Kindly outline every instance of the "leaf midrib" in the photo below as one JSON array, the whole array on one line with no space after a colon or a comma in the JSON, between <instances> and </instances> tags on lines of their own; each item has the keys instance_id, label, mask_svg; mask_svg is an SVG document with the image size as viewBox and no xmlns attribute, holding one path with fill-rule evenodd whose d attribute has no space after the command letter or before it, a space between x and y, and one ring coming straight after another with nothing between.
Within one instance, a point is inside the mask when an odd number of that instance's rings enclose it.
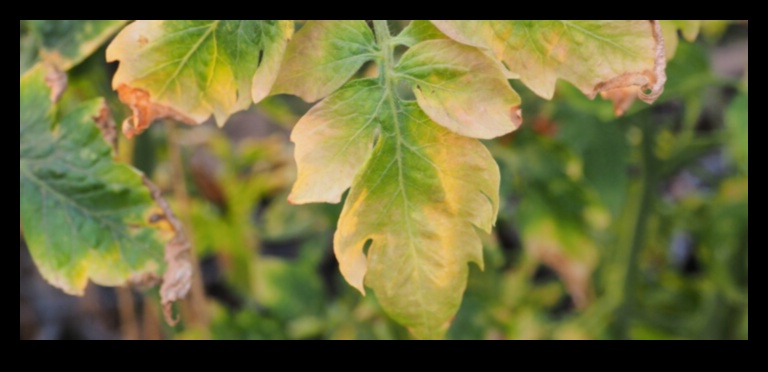
<instances>
[{"instance_id":1,"label":"leaf midrib","mask_svg":"<svg viewBox=\"0 0 768 372\"><path fill-rule=\"evenodd\" d=\"M408 243L414 262L420 261L418 251L413 243L414 241L412 223L409 216L410 204L407 194L405 183L403 160L403 140L400 126L399 113L397 106L398 97L393 84L392 79L396 77L395 72L392 53L391 36L386 21L374 21L374 26L376 29L376 36L383 54L381 71L385 89L384 94L389 104L390 113L393 121L396 140L396 153L395 155L398 167L398 185L399 189L398 193L402 195L404 205L403 218L406 224L408 235ZM415 276L414 281L421 287L415 297L420 309L421 326L426 326L429 324L426 311L425 301L422 295L425 291L420 277L425 275L422 271L422 265L414 265L413 275Z\"/></svg>"}]
</instances>

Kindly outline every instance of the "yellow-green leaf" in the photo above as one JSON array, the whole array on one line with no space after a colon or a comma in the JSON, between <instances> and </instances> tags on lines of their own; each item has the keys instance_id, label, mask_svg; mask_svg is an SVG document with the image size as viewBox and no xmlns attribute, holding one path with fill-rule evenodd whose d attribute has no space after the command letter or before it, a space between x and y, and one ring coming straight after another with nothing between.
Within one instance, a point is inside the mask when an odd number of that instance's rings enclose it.
<instances>
[{"instance_id":1,"label":"yellow-green leaf","mask_svg":"<svg viewBox=\"0 0 768 372\"><path fill-rule=\"evenodd\" d=\"M372 288L386 312L420 338L441 338L459 307L467 279L469 261L482 266L482 245L478 234L480 230L490 232L498 211L499 170L490 154L478 140L461 136L455 132L488 139L511 131L516 127L510 113L520 100L492 60L477 49L445 39L420 42L404 55L396 67L391 54L398 39L389 39L388 30L376 28L379 54L373 57L383 75L373 79L352 80L316 105L294 128L292 139L296 144L296 156L299 172L290 200L297 204L312 202L338 202L343 192L351 187L336 231L334 248L343 275L350 284L365 294L365 286ZM409 83L420 97L418 102L403 101L394 88L400 83ZM313 75L302 75L290 84L297 87L315 84ZM315 68L311 58L299 59L292 69ZM331 88L324 87L313 94L318 98ZM336 74L334 66L317 74ZM352 74L343 74L345 81Z\"/></svg>"},{"instance_id":2,"label":"yellow-green leaf","mask_svg":"<svg viewBox=\"0 0 768 372\"><path fill-rule=\"evenodd\" d=\"M304 116L294 128L291 139L296 145L295 156L298 167L298 175L289 199L293 203L300 204L318 202L337 203L341 201L341 196L350 186L355 175L369 157L373 147L374 134L380 123L379 112L383 109L384 89L374 80L367 79L353 81L317 105Z\"/></svg>"},{"instance_id":3,"label":"yellow-green leaf","mask_svg":"<svg viewBox=\"0 0 768 372\"><path fill-rule=\"evenodd\" d=\"M489 50L507 66L511 76L516 76L539 96L548 99L553 98L556 81L560 78L572 83L588 96L593 97L602 92L629 87L642 87L637 91L641 99L651 102L661 94L666 77L664 71L666 62L660 29L656 21L541 21L475 20L465 21L437 20L432 22L445 34L457 41Z\"/></svg>"},{"instance_id":4,"label":"yellow-green leaf","mask_svg":"<svg viewBox=\"0 0 768 372\"><path fill-rule=\"evenodd\" d=\"M364 293L364 284L373 289L386 312L421 338L441 338L459 307L466 284L469 261L482 266L482 245L476 229L490 232L498 211L499 169L490 154L479 141L454 134L431 121L415 104L398 102L390 97L385 111L381 112L382 131L372 155L355 180L340 218L334 246L342 273L348 282ZM371 244L366 256L364 248L369 240Z\"/></svg>"},{"instance_id":5,"label":"yellow-green leaf","mask_svg":"<svg viewBox=\"0 0 768 372\"><path fill-rule=\"evenodd\" d=\"M447 39L447 36L435 27L430 21L424 20L412 20L406 28L399 34L395 40L397 43L411 47L421 42L431 40Z\"/></svg>"},{"instance_id":6,"label":"yellow-green leaf","mask_svg":"<svg viewBox=\"0 0 768 372\"><path fill-rule=\"evenodd\" d=\"M454 132L465 136L486 139L498 137L513 131L523 122L519 108L520 98L510 86L507 80L492 60L476 48L460 44L450 40L432 40L419 43L404 54L395 71L413 84L417 100L422 109L436 122Z\"/></svg>"},{"instance_id":7,"label":"yellow-green leaf","mask_svg":"<svg viewBox=\"0 0 768 372\"><path fill-rule=\"evenodd\" d=\"M266 97L276 79L286 46L293 32L293 21L232 21L222 20L200 21L171 21L148 20L135 22L124 28L107 49L107 60L121 62L113 80L113 87L119 91L121 100L132 106L134 113L133 122L123 126L127 135L141 134L155 119L168 117L192 124L199 124L213 115L219 125L223 125L231 114L244 109Z\"/></svg>"},{"instance_id":8,"label":"yellow-green leaf","mask_svg":"<svg viewBox=\"0 0 768 372\"><path fill-rule=\"evenodd\" d=\"M93 121L99 115L103 102L99 100L84 103L70 112L63 113L49 101L49 92L44 80L45 72L41 66L31 70L20 79L20 213L25 235L31 254L43 277L52 284L70 294L82 294L89 279L101 285L120 285L132 277L149 273L158 275L163 261L163 242L171 232L150 222L152 215L162 213L143 184L141 174L129 166L112 161L112 152Z\"/></svg>"},{"instance_id":9,"label":"yellow-green leaf","mask_svg":"<svg viewBox=\"0 0 768 372\"><path fill-rule=\"evenodd\" d=\"M314 102L326 96L339 88L356 73L365 62L373 59L377 51L373 33L364 20L318 20L308 22L297 33L287 48L285 61L273 89L273 94L288 93L296 95L308 102Z\"/></svg>"}]
</instances>

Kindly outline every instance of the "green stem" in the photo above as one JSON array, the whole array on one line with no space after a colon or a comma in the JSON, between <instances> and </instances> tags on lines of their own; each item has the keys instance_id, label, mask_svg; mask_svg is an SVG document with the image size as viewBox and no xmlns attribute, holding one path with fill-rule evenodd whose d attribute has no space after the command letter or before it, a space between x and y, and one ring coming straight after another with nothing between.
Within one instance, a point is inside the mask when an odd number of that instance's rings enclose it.
<instances>
[{"instance_id":1,"label":"green stem","mask_svg":"<svg viewBox=\"0 0 768 372\"><path fill-rule=\"evenodd\" d=\"M656 161L653 150L653 146L655 137L654 124L646 121L642 126L643 135L641 148L642 156L642 181L639 204L634 220L634 226L626 264L626 269L623 281L622 299L617 311L615 329L617 339L628 339L632 316L635 306L635 292L637 279L639 272L639 256L646 243L647 232L649 219L655 199L655 193L657 174L655 170Z\"/></svg>"},{"instance_id":2,"label":"green stem","mask_svg":"<svg viewBox=\"0 0 768 372\"><path fill-rule=\"evenodd\" d=\"M379 77L383 86L384 85L389 90L394 68L394 59L392 51L392 39L387 20L374 20L373 22L377 43L379 46L381 53L379 68Z\"/></svg>"}]
</instances>

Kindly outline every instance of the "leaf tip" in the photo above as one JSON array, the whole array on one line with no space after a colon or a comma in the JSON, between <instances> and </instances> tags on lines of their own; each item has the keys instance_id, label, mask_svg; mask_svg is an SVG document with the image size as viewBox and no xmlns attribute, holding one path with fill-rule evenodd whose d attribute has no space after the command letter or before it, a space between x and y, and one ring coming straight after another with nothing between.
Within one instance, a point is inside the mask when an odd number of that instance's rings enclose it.
<instances>
[{"instance_id":1,"label":"leaf tip","mask_svg":"<svg viewBox=\"0 0 768 372\"><path fill-rule=\"evenodd\" d=\"M300 202L296 201L294 196L292 192L287 198L287 202L291 205L292 205L296 206L301 204Z\"/></svg>"},{"instance_id":2,"label":"leaf tip","mask_svg":"<svg viewBox=\"0 0 768 372\"><path fill-rule=\"evenodd\" d=\"M648 70L626 73L597 84L589 95L592 100L599 94L605 98L609 98L615 102L615 112L617 116L621 116L636 98L650 104L656 101L664 91L664 87L667 80L666 69L667 63L666 52L660 22L653 19L650 23L654 40L654 64L653 71Z\"/></svg>"},{"instance_id":3,"label":"leaf tip","mask_svg":"<svg viewBox=\"0 0 768 372\"><path fill-rule=\"evenodd\" d=\"M143 89L131 87L125 84L122 84L116 88L120 101L129 106L132 111L132 115L125 120L123 124L123 133L129 139L144 132L154 121L161 119L171 119L191 125L196 125L198 122L188 117L169 107L154 103L151 98L150 93Z\"/></svg>"},{"instance_id":4,"label":"leaf tip","mask_svg":"<svg viewBox=\"0 0 768 372\"><path fill-rule=\"evenodd\" d=\"M512 130L515 130L521 126L523 122L523 118L522 111L519 105L518 105L511 107L511 119L514 125L514 129Z\"/></svg>"},{"instance_id":5,"label":"leaf tip","mask_svg":"<svg viewBox=\"0 0 768 372\"><path fill-rule=\"evenodd\" d=\"M68 85L68 81L67 74L54 64L50 63L46 63L45 84L51 89L50 100L53 103L57 103L61 98Z\"/></svg>"},{"instance_id":6,"label":"leaf tip","mask_svg":"<svg viewBox=\"0 0 768 372\"><path fill-rule=\"evenodd\" d=\"M351 286L359 292L364 297L367 295L365 287L362 283L355 283L349 282Z\"/></svg>"},{"instance_id":7,"label":"leaf tip","mask_svg":"<svg viewBox=\"0 0 768 372\"><path fill-rule=\"evenodd\" d=\"M102 99L100 105L97 115L92 117L96 125L99 129L105 141L109 144L112 149L113 155L115 155L117 151L118 139L118 135L117 128L110 109L105 99Z\"/></svg>"},{"instance_id":8,"label":"leaf tip","mask_svg":"<svg viewBox=\"0 0 768 372\"><path fill-rule=\"evenodd\" d=\"M614 114L618 117L622 116L631 106L640 93L640 88L636 86L620 88L602 92L599 95L604 99L613 101L614 105Z\"/></svg>"},{"instance_id":9,"label":"leaf tip","mask_svg":"<svg viewBox=\"0 0 768 372\"><path fill-rule=\"evenodd\" d=\"M327 195L317 195L316 193L312 193L300 188L300 183L297 181L294 186L294 188L287 198L287 202L291 205L301 205L315 203L320 203L337 204L341 202L341 194Z\"/></svg>"}]
</instances>

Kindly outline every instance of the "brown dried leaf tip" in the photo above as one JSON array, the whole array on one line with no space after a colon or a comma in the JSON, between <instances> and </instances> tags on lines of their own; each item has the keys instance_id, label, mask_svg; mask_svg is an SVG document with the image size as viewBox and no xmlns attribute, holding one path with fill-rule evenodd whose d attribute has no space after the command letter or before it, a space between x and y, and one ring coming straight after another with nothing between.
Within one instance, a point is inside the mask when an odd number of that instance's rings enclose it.
<instances>
[{"instance_id":1,"label":"brown dried leaf tip","mask_svg":"<svg viewBox=\"0 0 768 372\"><path fill-rule=\"evenodd\" d=\"M131 107L133 115L125 120L123 124L123 133L129 138L142 133L156 120L163 119L170 119L192 125L199 124L190 118L169 107L157 104L152 102L150 95L147 91L137 88L133 88L123 84L117 88L119 99L124 103Z\"/></svg>"},{"instance_id":2,"label":"brown dried leaf tip","mask_svg":"<svg viewBox=\"0 0 768 372\"><path fill-rule=\"evenodd\" d=\"M115 122L106 101L102 100L98 116L92 118L101 132L104 139L111 147L113 151L113 155L115 155L117 151L118 141L118 134Z\"/></svg>"},{"instance_id":3,"label":"brown dried leaf tip","mask_svg":"<svg viewBox=\"0 0 768 372\"><path fill-rule=\"evenodd\" d=\"M168 266L163 277L163 283L160 291L165 319L169 325L174 326L178 323L179 319L173 317L172 306L174 302L184 299L190 291L192 283L193 267L191 260L191 244L184 229L183 225L173 212L157 186L144 176L143 182L150 191L153 198L164 212L164 219L168 221L175 231L175 236L165 245L165 260Z\"/></svg>"},{"instance_id":4,"label":"brown dried leaf tip","mask_svg":"<svg viewBox=\"0 0 768 372\"><path fill-rule=\"evenodd\" d=\"M511 119L515 126L515 128L519 128L522 124L523 122L523 118L522 111L519 105L517 106L512 107L511 112Z\"/></svg>"},{"instance_id":5,"label":"brown dried leaf tip","mask_svg":"<svg viewBox=\"0 0 768 372\"><path fill-rule=\"evenodd\" d=\"M665 84L667 80L666 69L667 63L666 52L660 23L657 19L650 22L655 44L654 59L654 71L647 70L640 73L627 73L596 85L591 98L599 94L605 99L609 99L614 101L614 110L617 116L621 116L629 108L636 98L638 98L647 103L652 104L663 93Z\"/></svg>"},{"instance_id":6,"label":"brown dried leaf tip","mask_svg":"<svg viewBox=\"0 0 768 372\"><path fill-rule=\"evenodd\" d=\"M52 103L57 103L66 89L68 85L68 81L67 74L55 65L47 62L46 67L46 73L44 77L46 85L51 89L50 99Z\"/></svg>"},{"instance_id":7,"label":"brown dried leaf tip","mask_svg":"<svg viewBox=\"0 0 768 372\"><path fill-rule=\"evenodd\" d=\"M614 89L600 93L602 98L610 100L614 102L614 112L617 117L623 115L631 106L641 92L640 87L636 86L627 87Z\"/></svg>"}]
</instances>

